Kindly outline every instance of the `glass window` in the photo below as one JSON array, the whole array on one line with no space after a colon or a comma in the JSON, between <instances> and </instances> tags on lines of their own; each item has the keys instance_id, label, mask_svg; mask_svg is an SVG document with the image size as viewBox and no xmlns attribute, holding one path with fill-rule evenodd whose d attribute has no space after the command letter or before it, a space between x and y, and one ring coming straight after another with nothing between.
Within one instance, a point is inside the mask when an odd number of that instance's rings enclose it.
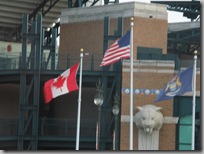
<instances>
[{"instance_id":1,"label":"glass window","mask_svg":"<svg viewBox=\"0 0 204 154\"><path fill-rule=\"evenodd\" d=\"M191 139L192 123L192 117L190 114L189 116L181 117L180 116L179 125L179 150L191 150Z\"/></svg>"}]
</instances>

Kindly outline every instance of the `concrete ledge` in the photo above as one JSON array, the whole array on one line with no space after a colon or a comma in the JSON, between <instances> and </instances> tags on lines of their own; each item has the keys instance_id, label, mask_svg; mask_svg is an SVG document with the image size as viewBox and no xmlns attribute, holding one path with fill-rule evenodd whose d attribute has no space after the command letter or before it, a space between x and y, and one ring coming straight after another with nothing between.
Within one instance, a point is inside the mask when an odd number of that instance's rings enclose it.
<instances>
[{"instance_id":1,"label":"concrete ledge","mask_svg":"<svg viewBox=\"0 0 204 154\"><path fill-rule=\"evenodd\" d=\"M137 72L150 73L170 73L170 74L174 73L174 70L166 70L152 69L142 69L138 68L140 69L133 69L133 72ZM130 72L130 68L123 68L123 72Z\"/></svg>"},{"instance_id":2,"label":"concrete ledge","mask_svg":"<svg viewBox=\"0 0 204 154\"><path fill-rule=\"evenodd\" d=\"M144 72L151 73L149 72L154 73L171 73L169 74L175 73L174 66L175 68L175 64L174 61L170 61L154 60L134 60L133 64L135 68L134 67L133 72ZM130 72L130 60L123 60L123 72Z\"/></svg>"},{"instance_id":3,"label":"concrete ledge","mask_svg":"<svg viewBox=\"0 0 204 154\"><path fill-rule=\"evenodd\" d=\"M121 115L121 122L130 122L130 116L126 115Z\"/></svg>"},{"instance_id":4,"label":"concrete ledge","mask_svg":"<svg viewBox=\"0 0 204 154\"><path fill-rule=\"evenodd\" d=\"M137 65L142 66L153 66L168 67L175 67L175 65L174 61L166 60L134 60L133 63L134 66L139 66ZM125 60L127 59L123 60L123 66L130 66L130 60Z\"/></svg>"},{"instance_id":5,"label":"concrete ledge","mask_svg":"<svg viewBox=\"0 0 204 154\"><path fill-rule=\"evenodd\" d=\"M164 124L174 124L178 123L179 117L164 117L164 121L163 119ZM121 115L121 122L130 122L130 116L128 115Z\"/></svg>"},{"instance_id":6,"label":"concrete ledge","mask_svg":"<svg viewBox=\"0 0 204 154\"><path fill-rule=\"evenodd\" d=\"M186 96L193 96L193 92L191 91L192 92L187 92L185 93L181 96L179 97ZM200 98L200 91L196 91L196 96L199 96Z\"/></svg>"},{"instance_id":7,"label":"concrete ledge","mask_svg":"<svg viewBox=\"0 0 204 154\"><path fill-rule=\"evenodd\" d=\"M149 3L134 2L131 2L127 3L121 3L109 5L87 7L67 9L63 9L60 18L60 23L62 24L71 23L82 22L99 20L103 20L105 16L109 16L110 18L127 17L132 17L132 16L148 18L151 16L152 18L159 19L167 20L168 15L166 5Z\"/></svg>"},{"instance_id":8,"label":"concrete ledge","mask_svg":"<svg viewBox=\"0 0 204 154\"><path fill-rule=\"evenodd\" d=\"M164 117L163 122L165 124L169 124L176 123L174 124L178 123L179 117Z\"/></svg>"}]
</instances>

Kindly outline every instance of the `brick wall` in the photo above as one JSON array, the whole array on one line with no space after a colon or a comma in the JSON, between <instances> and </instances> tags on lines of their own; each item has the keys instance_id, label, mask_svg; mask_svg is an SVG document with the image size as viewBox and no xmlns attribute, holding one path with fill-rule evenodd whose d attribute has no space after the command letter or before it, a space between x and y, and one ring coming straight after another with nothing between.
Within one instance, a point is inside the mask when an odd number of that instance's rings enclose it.
<instances>
[{"instance_id":1,"label":"brick wall","mask_svg":"<svg viewBox=\"0 0 204 154\"><path fill-rule=\"evenodd\" d=\"M98 70L102 58L104 39L103 32L104 34L104 17L108 15L110 19L109 26L109 35L113 35L115 30L117 29L117 17L123 17L123 36L130 27L130 17L134 17L134 51L133 55L135 60L137 59L137 47L161 48L163 54L167 54L167 30L168 32L167 13L166 6L160 5L140 3L130 3L114 5L109 5L101 7L96 7L67 10L62 11L61 20L60 49L59 53L63 56L66 52L71 54L77 53L79 55L80 48L84 48L84 52L94 53L98 60L93 62ZM133 88L150 89L161 89L165 83L171 79L174 75L174 66L165 66L165 64L153 66L150 61L150 65L144 66L135 64L134 81ZM142 106L146 104L153 104L162 107L161 112L166 116L173 116L173 101L171 100L155 103L152 102L156 97L155 93L150 95L141 94L139 95L134 95L134 115L137 111L135 106ZM175 124L165 124L160 131L160 150L175 150ZM120 143L120 150L129 150L129 122L122 122L121 125L120 136L121 134ZM126 94L122 94L122 101L121 116L129 116L129 103L130 97ZM122 83L122 87L129 87L129 73L128 66L123 66ZM134 124L134 149L137 150L137 129ZM109 46L114 42L113 40L109 42ZM61 59L61 65L64 65L62 59ZM72 57L72 59L80 58L79 57ZM166 142L167 138L169 144L165 144ZM154 72L150 71L152 70L157 70ZM159 70L165 70L163 72Z\"/></svg>"},{"instance_id":2,"label":"brick wall","mask_svg":"<svg viewBox=\"0 0 204 154\"><path fill-rule=\"evenodd\" d=\"M163 53L167 53L167 29L168 27L166 6L158 4L152 4L131 2L129 3L117 4L104 6L100 6L88 8L80 8L63 10L60 19L61 19L60 32L60 48L59 52L60 58L60 67L66 67L66 61L68 52L74 65L79 59L79 53L81 48L84 48L84 52L90 53L89 55L93 53L96 59L95 66L98 70L101 61L103 57L104 33L104 17L109 17L109 35L114 35L114 33L117 29L118 18L122 17L123 20L122 25L122 36L130 29L130 18L134 16L134 59L136 59L137 51L138 46L144 47L155 48L161 48ZM112 40L108 42L109 46L115 41Z\"/></svg>"},{"instance_id":3,"label":"brick wall","mask_svg":"<svg viewBox=\"0 0 204 154\"><path fill-rule=\"evenodd\" d=\"M103 57L104 27L104 20L98 20L96 21L91 21L76 23L69 23L61 25L60 43L60 48L59 52L60 58L59 62L61 67L66 67L67 54L69 54L73 64L79 61L79 53L81 48L83 48L85 53L93 53L95 58L95 68L99 68L99 65ZM164 54L166 54L167 42L167 29L168 25L166 20L156 19L152 19L139 17L135 17L134 20L134 59L136 59L138 45L139 46L152 48L150 47L161 48ZM109 24L110 22L109 29L109 35L113 35L117 27L117 19L110 19ZM130 18L123 18L123 36L130 28ZM108 42L109 46L115 41L111 40Z\"/></svg>"},{"instance_id":4,"label":"brick wall","mask_svg":"<svg viewBox=\"0 0 204 154\"><path fill-rule=\"evenodd\" d=\"M133 89L156 89L160 90L164 85L167 82L174 76L174 64L173 62L168 65L170 66L165 66L165 62L163 62L164 64L157 62L157 61L149 63L146 61L140 62L134 61L134 72ZM137 111L137 106L142 106L147 104L151 104L162 108L161 112L162 112L163 116L168 116L172 117L173 115L173 101L171 100L164 101L155 103L153 102L157 95L153 94L148 94L147 96L144 92L144 94L134 94L133 97L133 114L135 115ZM164 125L160 131L160 143L164 143L164 139L169 141L168 142L172 144L159 144L160 151L161 150L175 150L175 124L164 124ZM127 150L129 149L129 123L123 122L121 122L121 150ZM125 88L129 88L130 86L130 76L129 61L123 63L122 87ZM130 95L123 92L122 96L122 100L121 115L124 116L129 116L130 112ZM136 150L138 145L138 134L137 129L135 123L134 125L134 139L133 137L134 143L134 150ZM128 132L128 133L125 134L124 132Z\"/></svg>"},{"instance_id":5,"label":"brick wall","mask_svg":"<svg viewBox=\"0 0 204 154\"><path fill-rule=\"evenodd\" d=\"M137 51L137 47L160 48L162 49L163 54L167 54L167 30L168 26L166 8L161 5L137 3L128 3L126 4L114 5L103 7L91 8L90 10L86 9L74 10L67 10L62 13L61 18L62 22L61 23L60 46L59 54L64 55L67 53L76 56L71 58L74 61L73 59L77 59L77 54L79 55L80 48L84 48L84 52L94 53L98 60L93 62L99 66L100 63L103 57L104 31L104 17L109 15L109 35L113 35L117 27L117 17L123 17L122 30L123 30L122 35L124 35L130 28L130 18L134 17L134 41L133 53L134 59L136 59ZM166 81L172 77L172 73L163 74L159 74L158 78L158 73L135 72L134 74L135 78L134 83L134 87L143 88L160 88L163 84L160 79L163 78L162 81ZM129 141L128 143L129 134L128 123L121 123L121 135L120 142L121 150L125 150L128 149ZM151 103L155 96L156 95L150 95L146 97L142 95L135 95L134 98L134 114L136 111L136 106ZM121 115L129 115L129 97L124 95L123 94L122 100L122 104ZM123 87L129 87L129 74L127 71L123 71L123 75L122 84ZM168 106L167 106L162 110L166 116L172 116L172 102L170 102ZM66 64L61 60L67 56L61 56L60 63L61 66ZM134 133L134 139L138 138L137 137L137 133ZM108 42L110 47L114 40ZM137 143L134 143L135 149L137 148ZM136 125L133 131L137 132ZM157 104L163 107L163 104ZM143 66L139 66L141 70ZM148 65L149 69L154 69L154 68L150 68ZM158 69L159 66L154 67ZM98 68L95 65L95 69Z\"/></svg>"}]
</instances>

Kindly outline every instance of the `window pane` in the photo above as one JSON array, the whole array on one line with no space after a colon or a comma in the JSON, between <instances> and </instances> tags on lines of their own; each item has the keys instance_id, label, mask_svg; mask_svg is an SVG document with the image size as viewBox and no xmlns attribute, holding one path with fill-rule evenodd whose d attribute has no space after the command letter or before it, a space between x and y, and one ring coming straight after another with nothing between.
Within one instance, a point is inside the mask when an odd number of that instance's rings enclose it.
<instances>
[{"instance_id":1,"label":"window pane","mask_svg":"<svg viewBox=\"0 0 204 154\"><path fill-rule=\"evenodd\" d=\"M179 148L179 150L191 150L191 145L180 145Z\"/></svg>"},{"instance_id":2,"label":"window pane","mask_svg":"<svg viewBox=\"0 0 204 154\"><path fill-rule=\"evenodd\" d=\"M191 137L192 133L192 116L190 115L184 117L180 117L179 124L179 150L191 150L191 143L192 135Z\"/></svg>"},{"instance_id":3,"label":"window pane","mask_svg":"<svg viewBox=\"0 0 204 154\"><path fill-rule=\"evenodd\" d=\"M181 117L179 123L182 124L187 124L191 125L192 123L192 116L191 115L187 115L189 116Z\"/></svg>"},{"instance_id":4,"label":"window pane","mask_svg":"<svg viewBox=\"0 0 204 154\"><path fill-rule=\"evenodd\" d=\"M179 143L190 143L191 145L191 135L192 127L191 126L181 125L180 126L179 131L180 129L179 138Z\"/></svg>"}]
</instances>

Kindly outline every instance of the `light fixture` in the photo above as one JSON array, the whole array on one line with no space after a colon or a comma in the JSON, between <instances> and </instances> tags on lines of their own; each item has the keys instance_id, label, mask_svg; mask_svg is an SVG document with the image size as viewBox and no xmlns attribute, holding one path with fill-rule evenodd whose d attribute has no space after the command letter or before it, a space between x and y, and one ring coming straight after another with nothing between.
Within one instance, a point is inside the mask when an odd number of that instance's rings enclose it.
<instances>
[{"instance_id":1,"label":"light fixture","mask_svg":"<svg viewBox=\"0 0 204 154\"><path fill-rule=\"evenodd\" d=\"M118 104L119 102L117 92L115 96L114 95L114 100L113 105L114 103L112 110L112 112L116 117L119 113L119 108Z\"/></svg>"},{"instance_id":2,"label":"light fixture","mask_svg":"<svg viewBox=\"0 0 204 154\"><path fill-rule=\"evenodd\" d=\"M96 93L94 97L94 102L97 106L101 106L103 103L103 93L102 86L100 81L100 79L96 85Z\"/></svg>"}]
</instances>

